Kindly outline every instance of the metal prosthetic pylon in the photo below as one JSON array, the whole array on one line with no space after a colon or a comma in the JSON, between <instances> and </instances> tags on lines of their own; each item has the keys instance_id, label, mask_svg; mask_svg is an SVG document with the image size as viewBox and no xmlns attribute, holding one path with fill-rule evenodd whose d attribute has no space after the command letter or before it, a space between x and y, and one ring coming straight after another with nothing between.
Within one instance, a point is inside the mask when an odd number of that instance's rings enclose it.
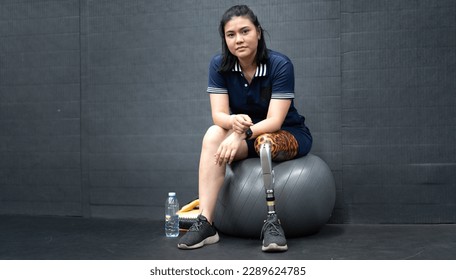
<instances>
[{"instance_id":1,"label":"metal prosthetic pylon","mask_svg":"<svg viewBox=\"0 0 456 280\"><path fill-rule=\"evenodd\" d=\"M269 143L263 143L260 147L260 158L262 170L264 185L266 196L268 215L276 214L275 207L274 184L274 171L272 167L272 161L270 145Z\"/></svg>"}]
</instances>

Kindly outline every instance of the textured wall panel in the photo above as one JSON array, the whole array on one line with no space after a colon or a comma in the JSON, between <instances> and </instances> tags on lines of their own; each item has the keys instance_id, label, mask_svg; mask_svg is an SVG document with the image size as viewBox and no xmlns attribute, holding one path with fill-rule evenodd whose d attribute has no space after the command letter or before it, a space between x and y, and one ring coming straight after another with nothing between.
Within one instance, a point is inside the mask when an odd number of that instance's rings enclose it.
<instances>
[{"instance_id":1,"label":"textured wall panel","mask_svg":"<svg viewBox=\"0 0 456 280\"><path fill-rule=\"evenodd\" d=\"M0 213L73 215L120 218L162 218L163 204L167 191L176 190L183 204L197 196L197 174L201 138L211 122L209 100L206 92L208 65L211 57L220 50L218 23L223 12L239 1L138 1L62 0L10 1L0 3ZM314 137L313 152L328 163L336 179L337 197L332 223L447 223L455 221L456 123L456 40L455 3L451 0L428 1L302 0L270 1L249 0L245 2L255 11L267 33L268 46L289 56L295 65L296 91L295 105L305 117Z\"/></svg>"},{"instance_id":2,"label":"textured wall panel","mask_svg":"<svg viewBox=\"0 0 456 280\"><path fill-rule=\"evenodd\" d=\"M356 1L341 1L342 99L342 135L344 203L344 222L355 223L427 223L454 222L456 217L456 181L454 175L456 171L456 151L455 147L456 109L455 81L456 75L456 22L454 17L456 10L454 1Z\"/></svg>"},{"instance_id":3,"label":"textured wall panel","mask_svg":"<svg viewBox=\"0 0 456 280\"><path fill-rule=\"evenodd\" d=\"M2 143L0 147L0 213L18 214L67 215L81 215L80 126L79 1L3 1L0 5L0 111L0 139Z\"/></svg>"}]
</instances>

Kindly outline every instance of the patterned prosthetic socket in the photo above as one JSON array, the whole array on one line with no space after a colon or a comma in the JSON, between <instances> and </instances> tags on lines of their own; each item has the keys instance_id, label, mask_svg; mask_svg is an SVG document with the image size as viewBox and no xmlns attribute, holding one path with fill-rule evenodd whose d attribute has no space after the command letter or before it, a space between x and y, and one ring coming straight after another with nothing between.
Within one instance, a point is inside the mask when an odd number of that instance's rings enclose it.
<instances>
[{"instance_id":1,"label":"patterned prosthetic socket","mask_svg":"<svg viewBox=\"0 0 456 280\"><path fill-rule=\"evenodd\" d=\"M255 143L255 148L256 152L260 155L260 147L265 143L269 143L271 151L271 157L273 161L283 161L293 159L298 153L299 146L297 141L293 135L287 131L283 130L278 131L273 133L267 133L263 134L256 138Z\"/></svg>"},{"instance_id":2,"label":"patterned prosthetic socket","mask_svg":"<svg viewBox=\"0 0 456 280\"><path fill-rule=\"evenodd\" d=\"M270 145L267 141L266 143L262 144L259 150L261 164L263 176L264 186L266 193L266 199L268 211L268 215L275 214L275 208L274 185L274 171L272 167L272 161L271 154Z\"/></svg>"}]
</instances>

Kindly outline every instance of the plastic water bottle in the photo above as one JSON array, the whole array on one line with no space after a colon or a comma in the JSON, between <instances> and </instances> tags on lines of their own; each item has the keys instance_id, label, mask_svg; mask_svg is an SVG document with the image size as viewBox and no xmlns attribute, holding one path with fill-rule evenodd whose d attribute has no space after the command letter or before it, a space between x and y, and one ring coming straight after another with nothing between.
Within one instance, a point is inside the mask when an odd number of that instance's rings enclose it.
<instances>
[{"instance_id":1,"label":"plastic water bottle","mask_svg":"<svg viewBox=\"0 0 456 280\"><path fill-rule=\"evenodd\" d=\"M165 231L166 237L178 237L179 233L179 218L177 212L179 209L179 204L175 192L169 192L168 197L165 204Z\"/></svg>"}]
</instances>

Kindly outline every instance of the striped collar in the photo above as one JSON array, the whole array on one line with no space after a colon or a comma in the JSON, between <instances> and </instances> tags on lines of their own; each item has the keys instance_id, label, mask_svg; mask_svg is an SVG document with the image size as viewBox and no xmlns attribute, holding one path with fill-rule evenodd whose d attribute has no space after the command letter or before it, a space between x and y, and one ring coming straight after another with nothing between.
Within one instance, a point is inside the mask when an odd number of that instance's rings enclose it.
<instances>
[{"instance_id":1,"label":"striped collar","mask_svg":"<svg viewBox=\"0 0 456 280\"><path fill-rule=\"evenodd\" d=\"M259 64L261 65L257 66L254 77L263 77L267 75L267 65L265 64ZM242 70L238 62L236 62L232 70L234 72L242 72Z\"/></svg>"}]
</instances>

